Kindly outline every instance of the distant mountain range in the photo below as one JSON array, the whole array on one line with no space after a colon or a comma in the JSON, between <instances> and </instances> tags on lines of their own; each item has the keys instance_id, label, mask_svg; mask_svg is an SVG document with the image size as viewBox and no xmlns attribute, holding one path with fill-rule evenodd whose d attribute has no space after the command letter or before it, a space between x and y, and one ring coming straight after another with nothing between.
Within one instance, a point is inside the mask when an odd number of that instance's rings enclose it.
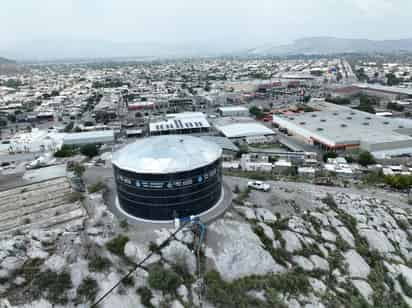
<instances>
[{"instance_id":1,"label":"distant mountain range","mask_svg":"<svg viewBox=\"0 0 412 308\"><path fill-rule=\"evenodd\" d=\"M229 42L221 44L210 42L172 43L134 42L120 43L96 40L75 40L28 41L17 43L13 45L9 44L6 48L0 49L0 63L14 64L14 62L4 58L16 59L18 63L29 61L69 61L115 59L146 60L172 58L230 56L277 56L300 55L327 55L347 53L383 53L412 52L412 39L386 40L348 39L332 37L311 37L297 40L287 45L280 45L268 44L254 48L246 49L234 46Z\"/></svg>"},{"instance_id":2,"label":"distant mountain range","mask_svg":"<svg viewBox=\"0 0 412 308\"><path fill-rule=\"evenodd\" d=\"M328 54L351 53L375 53L412 52L412 39L386 40L351 39L338 38L334 37L312 37L295 40L292 44L284 45L266 45L245 51L249 55L280 55L303 54Z\"/></svg>"},{"instance_id":3,"label":"distant mountain range","mask_svg":"<svg viewBox=\"0 0 412 308\"><path fill-rule=\"evenodd\" d=\"M218 56L231 49L227 46L221 46L208 42L179 43L153 42L116 42L97 40L58 39L60 40L46 40L26 41L12 44L0 50L0 56L16 59L19 62L47 61L64 60L70 61L75 60L127 58L132 59L147 59L172 58L191 57Z\"/></svg>"},{"instance_id":4,"label":"distant mountain range","mask_svg":"<svg viewBox=\"0 0 412 308\"><path fill-rule=\"evenodd\" d=\"M15 62L11 60L1 57L0 58L0 64L15 64Z\"/></svg>"}]
</instances>

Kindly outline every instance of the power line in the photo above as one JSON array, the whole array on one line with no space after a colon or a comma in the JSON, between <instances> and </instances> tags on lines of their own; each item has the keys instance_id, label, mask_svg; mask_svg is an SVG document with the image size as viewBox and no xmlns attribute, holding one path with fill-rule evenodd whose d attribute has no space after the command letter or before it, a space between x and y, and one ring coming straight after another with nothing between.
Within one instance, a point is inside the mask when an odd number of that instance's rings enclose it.
<instances>
[{"instance_id":1,"label":"power line","mask_svg":"<svg viewBox=\"0 0 412 308\"><path fill-rule=\"evenodd\" d=\"M121 284L123 280L127 278L147 261L156 252L152 251L150 253L137 264L125 275L115 284L107 291L96 301L91 305L91 308L95 307L105 299L112 292ZM188 221L184 223L176 230L165 240L159 245L160 248L164 246L167 243L191 221Z\"/></svg>"}]
</instances>

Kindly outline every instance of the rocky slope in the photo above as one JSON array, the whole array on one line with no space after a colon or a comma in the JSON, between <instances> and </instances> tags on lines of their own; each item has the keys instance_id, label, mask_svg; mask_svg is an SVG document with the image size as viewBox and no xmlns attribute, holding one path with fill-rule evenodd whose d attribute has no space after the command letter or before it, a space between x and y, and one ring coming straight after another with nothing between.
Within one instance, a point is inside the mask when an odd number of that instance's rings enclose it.
<instances>
[{"instance_id":1,"label":"rocky slope","mask_svg":"<svg viewBox=\"0 0 412 308\"><path fill-rule=\"evenodd\" d=\"M250 203L246 198L235 206L221 219L208 226L206 241L198 260L194 252L197 246L196 230L186 228L167 241L174 229L155 229L151 227L135 227L119 221L108 211L100 193L89 195L85 202L92 219L59 229L16 234L0 241L0 295L4 307L51 307L54 302L59 307L75 307L81 304L91 303L118 281L137 262L153 252L150 258L101 303L98 307L198 307L202 301L204 307L404 307L412 306L412 212L408 209L401 209L395 204L373 196L340 192L333 196L328 194L318 195L318 207L299 214L280 215Z\"/></svg>"}]
</instances>

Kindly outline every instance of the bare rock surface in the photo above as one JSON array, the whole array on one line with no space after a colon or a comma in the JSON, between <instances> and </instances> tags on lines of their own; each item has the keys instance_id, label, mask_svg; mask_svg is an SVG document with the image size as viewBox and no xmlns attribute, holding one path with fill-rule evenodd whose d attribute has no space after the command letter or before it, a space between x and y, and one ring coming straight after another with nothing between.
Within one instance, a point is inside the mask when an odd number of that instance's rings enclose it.
<instances>
[{"instance_id":1,"label":"bare rock surface","mask_svg":"<svg viewBox=\"0 0 412 308\"><path fill-rule=\"evenodd\" d=\"M220 220L210 225L209 230L217 235L220 239L215 249L209 247L206 251L206 256L213 260L217 269L224 279L228 281L250 275L261 275L272 272L283 272L284 268L276 263L268 252L264 249L259 239L248 224L225 220Z\"/></svg>"}]
</instances>

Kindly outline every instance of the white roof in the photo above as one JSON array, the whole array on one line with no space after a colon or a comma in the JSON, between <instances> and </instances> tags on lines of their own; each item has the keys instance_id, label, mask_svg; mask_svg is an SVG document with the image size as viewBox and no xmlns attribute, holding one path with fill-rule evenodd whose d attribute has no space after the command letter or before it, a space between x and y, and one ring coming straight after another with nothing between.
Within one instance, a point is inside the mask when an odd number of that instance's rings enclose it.
<instances>
[{"instance_id":1,"label":"white roof","mask_svg":"<svg viewBox=\"0 0 412 308\"><path fill-rule=\"evenodd\" d=\"M311 167L298 167L298 173L314 173L316 172L315 168Z\"/></svg>"},{"instance_id":2,"label":"white roof","mask_svg":"<svg viewBox=\"0 0 412 308\"><path fill-rule=\"evenodd\" d=\"M391 116L394 114L391 112L378 112L374 115L379 116Z\"/></svg>"},{"instance_id":3,"label":"white roof","mask_svg":"<svg viewBox=\"0 0 412 308\"><path fill-rule=\"evenodd\" d=\"M76 133L68 133L64 134L63 141L64 144L71 144L94 143L104 143L113 142L114 140L114 131L112 130L105 130L101 131L80 132Z\"/></svg>"},{"instance_id":4,"label":"white roof","mask_svg":"<svg viewBox=\"0 0 412 308\"><path fill-rule=\"evenodd\" d=\"M167 131L173 131L185 129L208 128L210 127L210 125L206 118L206 116L202 113L191 113L170 114L163 120L150 123L150 132Z\"/></svg>"},{"instance_id":5,"label":"white roof","mask_svg":"<svg viewBox=\"0 0 412 308\"><path fill-rule=\"evenodd\" d=\"M279 160L274 163L275 166L284 167L291 167L292 165L293 164L289 161L281 160Z\"/></svg>"},{"instance_id":6,"label":"white roof","mask_svg":"<svg viewBox=\"0 0 412 308\"><path fill-rule=\"evenodd\" d=\"M240 106L228 106L224 107L220 107L217 109L223 112L243 112L248 111L248 109L244 107Z\"/></svg>"},{"instance_id":7,"label":"white roof","mask_svg":"<svg viewBox=\"0 0 412 308\"><path fill-rule=\"evenodd\" d=\"M375 84L357 83L353 85L359 88L380 91L382 91L390 93L408 95L412 95L412 88L404 88L392 86L385 86L377 84Z\"/></svg>"},{"instance_id":8,"label":"white roof","mask_svg":"<svg viewBox=\"0 0 412 308\"><path fill-rule=\"evenodd\" d=\"M113 154L112 163L119 168L138 173L151 173L160 174L180 172L196 169L212 163L221 157L222 153L222 149L214 143L206 141L203 139L186 135L165 135L141 139L124 147Z\"/></svg>"},{"instance_id":9,"label":"white roof","mask_svg":"<svg viewBox=\"0 0 412 308\"><path fill-rule=\"evenodd\" d=\"M223 135L229 138L247 137L271 135L276 134L272 130L261 124L252 122L250 123L240 123L224 125L220 126L216 126L216 129L220 131Z\"/></svg>"}]
</instances>

